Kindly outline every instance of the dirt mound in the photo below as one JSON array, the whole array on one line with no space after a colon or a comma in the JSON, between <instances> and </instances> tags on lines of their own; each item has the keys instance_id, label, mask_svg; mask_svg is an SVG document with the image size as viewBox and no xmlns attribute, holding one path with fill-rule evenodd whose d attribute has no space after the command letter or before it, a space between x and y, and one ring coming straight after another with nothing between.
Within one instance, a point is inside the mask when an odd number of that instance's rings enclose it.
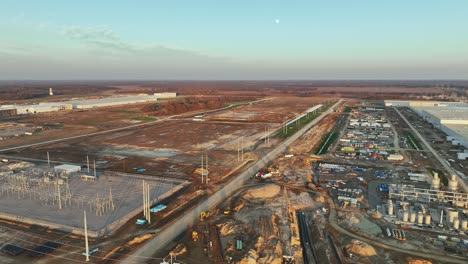
<instances>
[{"instance_id":1,"label":"dirt mound","mask_svg":"<svg viewBox=\"0 0 468 264\"><path fill-rule=\"evenodd\" d=\"M198 168L193 171L194 175L195 174L201 175L202 173L206 175L206 173L207 175L209 171L206 169Z\"/></svg>"},{"instance_id":2,"label":"dirt mound","mask_svg":"<svg viewBox=\"0 0 468 264\"><path fill-rule=\"evenodd\" d=\"M321 203L324 203L325 201L325 200L324 196L320 195L317 195L314 199L314 201Z\"/></svg>"},{"instance_id":3,"label":"dirt mound","mask_svg":"<svg viewBox=\"0 0 468 264\"><path fill-rule=\"evenodd\" d=\"M178 244L170 253L174 256L178 256L183 254L187 252L187 249L185 245L181 243L182 244Z\"/></svg>"},{"instance_id":4,"label":"dirt mound","mask_svg":"<svg viewBox=\"0 0 468 264\"><path fill-rule=\"evenodd\" d=\"M240 226L240 225L233 222L229 222L227 223L220 224L216 225L218 226L221 237L223 237L234 234L237 232Z\"/></svg>"},{"instance_id":5,"label":"dirt mound","mask_svg":"<svg viewBox=\"0 0 468 264\"><path fill-rule=\"evenodd\" d=\"M243 208L245 204L243 200L239 200L236 204L232 210L234 212L238 212Z\"/></svg>"},{"instance_id":6,"label":"dirt mound","mask_svg":"<svg viewBox=\"0 0 468 264\"><path fill-rule=\"evenodd\" d=\"M128 245L131 245L138 244L147 240L153 236L152 234L147 234L140 236L136 237L130 241L129 240Z\"/></svg>"},{"instance_id":7,"label":"dirt mound","mask_svg":"<svg viewBox=\"0 0 468 264\"><path fill-rule=\"evenodd\" d=\"M374 248L366 243L362 241L358 240L354 240L350 242L346 247L347 252L352 253L354 254L368 257L369 256L373 256L377 254Z\"/></svg>"},{"instance_id":8,"label":"dirt mound","mask_svg":"<svg viewBox=\"0 0 468 264\"><path fill-rule=\"evenodd\" d=\"M257 251L253 249L251 249L247 254L241 261L237 262L237 264L255 264L257 263L258 255Z\"/></svg>"},{"instance_id":9,"label":"dirt mound","mask_svg":"<svg viewBox=\"0 0 468 264\"><path fill-rule=\"evenodd\" d=\"M373 218L378 219L382 218L382 214L381 213L377 211L377 212L372 213L369 215Z\"/></svg>"},{"instance_id":10,"label":"dirt mound","mask_svg":"<svg viewBox=\"0 0 468 264\"><path fill-rule=\"evenodd\" d=\"M256 188L253 188L249 190L244 194L244 198L249 199L255 198L258 199L265 199L272 198L278 195L280 191L280 186L270 184L264 186Z\"/></svg>"},{"instance_id":11,"label":"dirt mound","mask_svg":"<svg viewBox=\"0 0 468 264\"><path fill-rule=\"evenodd\" d=\"M410 264L432 264L432 262L431 261L419 259L407 258L406 260L407 262L405 263Z\"/></svg>"}]
</instances>

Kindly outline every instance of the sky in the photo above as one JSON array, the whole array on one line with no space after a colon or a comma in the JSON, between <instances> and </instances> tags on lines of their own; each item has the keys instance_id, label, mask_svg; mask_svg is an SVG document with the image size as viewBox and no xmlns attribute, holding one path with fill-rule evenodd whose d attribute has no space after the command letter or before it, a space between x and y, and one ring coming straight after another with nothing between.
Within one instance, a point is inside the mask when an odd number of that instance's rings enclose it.
<instances>
[{"instance_id":1,"label":"sky","mask_svg":"<svg viewBox=\"0 0 468 264\"><path fill-rule=\"evenodd\" d=\"M0 79L58 79L75 79L218 80L342 80L441 79L468 79L468 0L398 0L386 1L364 0L327 0L265 1L261 0L211 1L149 0L129 1L109 0L51 1L2 0L0 11Z\"/></svg>"}]
</instances>

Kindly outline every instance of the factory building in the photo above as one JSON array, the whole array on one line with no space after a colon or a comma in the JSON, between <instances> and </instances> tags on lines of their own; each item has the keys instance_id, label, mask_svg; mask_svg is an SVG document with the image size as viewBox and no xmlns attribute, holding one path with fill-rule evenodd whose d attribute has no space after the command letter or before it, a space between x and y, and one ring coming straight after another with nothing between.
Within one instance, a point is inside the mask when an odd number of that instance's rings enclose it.
<instances>
[{"instance_id":1,"label":"factory building","mask_svg":"<svg viewBox=\"0 0 468 264\"><path fill-rule=\"evenodd\" d=\"M23 105L19 105L15 106L17 110L17 114L32 114L48 112L67 110L71 110L73 105L68 103L64 102L62 103L43 103L39 104Z\"/></svg>"},{"instance_id":2,"label":"factory building","mask_svg":"<svg viewBox=\"0 0 468 264\"><path fill-rule=\"evenodd\" d=\"M435 108L425 108L421 109L421 115L429 122L435 125L449 124L464 125L468 125L468 107L444 107L440 108L439 107Z\"/></svg>"},{"instance_id":3,"label":"factory building","mask_svg":"<svg viewBox=\"0 0 468 264\"><path fill-rule=\"evenodd\" d=\"M390 100L385 100L385 106L404 107L468 107L468 103L456 102L451 102L431 101L410 101Z\"/></svg>"},{"instance_id":4,"label":"factory building","mask_svg":"<svg viewBox=\"0 0 468 264\"><path fill-rule=\"evenodd\" d=\"M177 96L177 93L171 92L163 92L161 93L156 93L152 94L156 97L161 98L173 98Z\"/></svg>"},{"instance_id":5,"label":"factory building","mask_svg":"<svg viewBox=\"0 0 468 264\"><path fill-rule=\"evenodd\" d=\"M463 146L468 148L468 107L446 107L442 108L425 108L421 110L421 114L427 121L431 123L435 126L440 128L442 131L448 135L447 140L451 141L453 145Z\"/></svg>"},{"instance_id":6,"label":"factory building","mask_svg":"<svg viewBox=\"0 0 468 264\"><path fill-rule=\"evenodd\" d=\"M454 145L468 147L468 103L456 102L419 101L399 101L385 100L385 106L409 107L427 121L434 125L435 127L439 128L448 135L446 139ZM464 154L460 154L458 159L464 159L466 155Z\"/></svg>"},{"instance_id":7,"label":"factory building","mask_svg":"<svg viewBox=\"0 0 468 264\"><path fill-rule=\"evenodd\" d=\"M15 107L11 106L3 106L1 107L0 108L0 117L5 117L10 116L17 115L17 109Z\"/></svg>"},{"instance_id":8,"label":"factory building","mask_svg":"<svg viewBox=\"0 0 468 264\"><path fill-rule=\"evenodd\" d=\"M141 103L150 102L154 102L158 100L158 96L142 95L136 96L130 96L110 97L97 99L81 100L69 101L73 106L73 108L78 109L85 109L99 107L105 107L122 105L129 104Z\"/></svg>"},{"instance_id":9,"label":"factory building","mask_svg":"<svg viewBox=\"0 0 468 264\"><path fill-rule=\"evenodd\" d=\"M73 100L69 101L45 103L21 105L16 105L0 106L0 116L8 116L20 114L32 114L65 110L78 109L86 109L98 107L105 107L149 102L155 102L161 98L169 98L176 97L178 93L156 93L153 95L147 95L147 94L128 96L118 96L94 99Z\"/></svg>"}]
</instances>

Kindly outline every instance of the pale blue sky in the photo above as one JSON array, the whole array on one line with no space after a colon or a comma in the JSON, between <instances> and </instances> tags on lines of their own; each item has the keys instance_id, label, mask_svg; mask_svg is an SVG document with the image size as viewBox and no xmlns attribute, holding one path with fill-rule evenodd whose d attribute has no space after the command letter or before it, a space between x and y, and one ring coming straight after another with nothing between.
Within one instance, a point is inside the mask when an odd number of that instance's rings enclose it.
<instances>
[{"instance_id":1,"label":"pale blue sky","mask_svg":"<svg viewBox=\"0 0 468 264\"><path fill-rule=\"evenodd\" d=\"M414 0L396 0L388 1L362 0L254 1L190 1L140 1L47 1L2 0L0 7L0 79L468 79L468 1Z\"/></svg>"}]
</instances>

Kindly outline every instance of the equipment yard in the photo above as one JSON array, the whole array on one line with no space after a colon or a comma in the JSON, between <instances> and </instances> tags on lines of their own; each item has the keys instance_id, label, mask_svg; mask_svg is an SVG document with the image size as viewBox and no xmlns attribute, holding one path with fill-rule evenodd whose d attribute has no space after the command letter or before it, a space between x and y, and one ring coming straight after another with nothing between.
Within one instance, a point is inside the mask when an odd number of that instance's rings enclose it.
<instances>
[{"instance_id":1,"label":"equipment yard","mask_svg":"<svg viewBox=\"0 0 468 264\"><path fill-rule=\"evenodd\" d=\"M58 174L52 169L25 163L17 164L13 163L3 167L3 171L0 175L1 187L1 194L0 204L3 209L0 218L12 221L19 221L24 224L45 226L51 228L83 235L83 222L82 218L83 210L88 210L88 228L90 235L95 237L111 234L140 212L142 207L141 200L142 181L145 180L150 185L150 200L156 203L170 196L188 184L184 181L166 178L144 177L137 175L109 173L111 172L100 173L95 177L86 172L80 173L62 173ZM21 173L9 173L8 168L21 169ZM14 205L21 201L21 206Z\"/></svg>"}]
</instances>

